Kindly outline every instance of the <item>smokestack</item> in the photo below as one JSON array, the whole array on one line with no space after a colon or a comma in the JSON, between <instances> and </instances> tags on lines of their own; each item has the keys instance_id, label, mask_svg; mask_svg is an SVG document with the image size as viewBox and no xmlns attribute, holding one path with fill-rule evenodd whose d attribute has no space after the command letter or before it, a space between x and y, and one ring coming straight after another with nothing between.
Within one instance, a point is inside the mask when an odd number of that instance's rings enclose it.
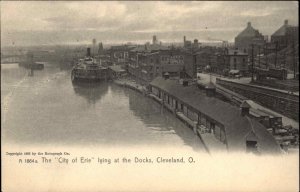
<instances>
[{"instance_id":1,"label":"smokestack","mask_svg":"<svg viewBox=\"0 0 300 192\"><path fill-rule=\"evenodd\" d=\"M241 111L241 115L244 116L249 115L249 111L251 107L247 102L248 101L243 101L243 102L240 106Z\"/></svg>"},{"instance_id":2,"label":"smokestack","mask_svg":"<svg viewBox=\"0 0 300 192\"><path fill-rule=\"evenodd\" d=\"M90 57L91 56L91 52L90 48L87 48L87 55L85 56Z\"/></svg>"},{"instance_id":3,"label":"smokestack","mask_svg":"<svg viewBox=\"0 0 300 192\"><path fill-rule=\"evenodd\" d=\"M247 27L251 27L251 22L248 22L247 25Z\"/></svg>"},{"instance_id":4,"label":"smokestack","mask_svg":"<svg viewBox=\"0 0 300 192\"><path fill-rule=\"evenodd\" d=\"M285 20L284 23L286 25L288 25L288 20Z\"/></svg>"}]
</instances>

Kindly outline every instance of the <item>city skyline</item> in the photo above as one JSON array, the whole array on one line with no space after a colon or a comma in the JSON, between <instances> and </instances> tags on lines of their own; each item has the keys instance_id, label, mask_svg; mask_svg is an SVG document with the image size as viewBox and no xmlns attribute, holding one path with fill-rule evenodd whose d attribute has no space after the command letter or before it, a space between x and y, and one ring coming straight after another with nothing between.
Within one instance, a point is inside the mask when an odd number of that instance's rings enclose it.
<instances>
[{"instance_id":1,"label":"city skyline","mask_svg":"<svg viewBox=\"0 0 300 192\"><path fill-rule=\"evenodd\" d=\"M251 22L253 27L263 34L269 36L282 26L285 19L289 20L289 24L294 25L298 25L298 2L292 1L284 2L280 1L274 2L231 2L213 1L207 2L203 1L191 2L181 1L171 2L167 1L143 2L120 2L116 1L110 2L61 2L57 1L51 2L5 2L1 1L1 41L2 46L17 45L48 45L68 43L83 43L90 42L93 37L105 43L124 43L128 42L141 43L151 41L152 35L156 35L159 41L166 42L182 42L184 34L190 40L197 38L200 42L216 40L226 40L232 42L235 36L247 26L247 22Z\"/></svg>"}]
</instances>

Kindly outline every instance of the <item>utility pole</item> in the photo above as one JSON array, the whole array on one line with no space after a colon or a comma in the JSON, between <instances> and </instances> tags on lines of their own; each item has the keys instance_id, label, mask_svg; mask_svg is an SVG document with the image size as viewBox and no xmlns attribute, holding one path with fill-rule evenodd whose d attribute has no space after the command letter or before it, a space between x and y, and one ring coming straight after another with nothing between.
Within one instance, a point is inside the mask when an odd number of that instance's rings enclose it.
<instances>
[{"instance_id":1,"label":"utility pole","mask_svg":"<svg viewBox=\"0 0 300 192\"><path fill-rule=\"evenodd\" d=\"M296 79L296 66L295 53L295 45L294 40L292 44L293 48L293 52L292 50L293 56L293 61L294 75L294 79Z\"/></svg>"},{"instance_id":2,"label":"utility pole","mask_svg":"<svg viewBox=\"0 0 300 192\"><path fill-rule=\"evenodd\" d=\"M225 57L226 53L226 47L225 50L223 52L223 66L224 66L222 75L225 75L224 70L225 69L227 69L226 62L226 55Z\"/></svg>"},{"instance_id":3,"label":"utility pole","mask_svg":"<svg viewBox=\"0 0 300 192\"><path fill-rule=\"evenodd\" d=\"M278 43L276 40L275 45L275 70L277 67L277 53L278 49L277 51L278 47Z\"/></svg>"},{"instance_id":4,"label":"utility pole","mask_svg":"<svg viewBox=\"0 0 300 192\"><path fill-rule=\"evenodd\" d=\"M138 69L138 66L139 66L139 53L137 53L137 60L136 60L136 66L134 70L135 70L135 73L136 73L136 82L138 82L138 74L139 72L138 72L139 69ZM137 70L138 69L138 70Z\"/></svg>"},{"instance_id":5,"label":"utility pole","mask_svg":"<svg viewBox=\"0 0 300 192\"><path fill-rule=\"evenodd\" d=\"M265 49L265 55L266 67L268 70L268 60L267 53L268 55L267 50L268 47L266 42Z\"/></svg>"},{"instance_id":6,"label":"utility pole","mask_svg":"<svg viewBox=\"0 0 300 192\"><path fill-rule=\"evenodd\" d=\"M284 52L283 59L283 68L286 69L286 52Z\"/></svg>"},{"instance_id":7,"label":"utility pole","mask_svg":"<svg viewBox=\"0 0 300 192\"><path fill-rule=\"evenodd\" d=\"M95 51L96 39L93 39L93 59L95 56Z\"/></svg>"},{"instance_id":8,"label":"utility pole","mask_svg":"<svg viewBox=\"0 0 300 192\"><path fill-rule=\"evenodd\" d=\"M260 69L260 44L258 47L258 65Z\"/></svg>"},{"instance_id":9,"label":"utility pole","mask_svg":"<svg viewBox=\"0 0 300 192\"><path fill-rule=\"evenodd\" d=\"M252 49L251 53L252 51L252 75L251 80L253 83L254 79L254 44L251 44Z\"/></svg>"}]
</instances>

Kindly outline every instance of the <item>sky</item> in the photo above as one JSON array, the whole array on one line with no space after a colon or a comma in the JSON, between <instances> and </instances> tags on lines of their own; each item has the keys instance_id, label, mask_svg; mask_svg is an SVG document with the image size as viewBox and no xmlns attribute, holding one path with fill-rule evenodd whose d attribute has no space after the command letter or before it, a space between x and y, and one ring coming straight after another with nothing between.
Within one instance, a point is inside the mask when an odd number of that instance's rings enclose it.
<instances>
[{"instance_id":1,"label":"sky","mask_svg":"<svg viewBox=\"0 0 300 192\"><path fill-rule=\"evenodd\" d=\"M298 2L294 1L250 1L246 2L228 1L144 1L90 1L29 1L25 2L15 1L1 1L1 46L18 45L22 46L48 44L48 45L69 43L71 44L92 42L93 37L97 39L97 42L110 43L123 43L130 42L143 43L147 41L151 41L153 35L156 35L159 40L163 42L182 42L184 34L190 40L199 39L199 41L224 40L233 41L235 36L246 27L247 22L251 22L253 27L257 29L264 35L270 35L283 25L285 19L289 19L289 24L294 25L298 25Z\"/></svg>"}]
</instances>

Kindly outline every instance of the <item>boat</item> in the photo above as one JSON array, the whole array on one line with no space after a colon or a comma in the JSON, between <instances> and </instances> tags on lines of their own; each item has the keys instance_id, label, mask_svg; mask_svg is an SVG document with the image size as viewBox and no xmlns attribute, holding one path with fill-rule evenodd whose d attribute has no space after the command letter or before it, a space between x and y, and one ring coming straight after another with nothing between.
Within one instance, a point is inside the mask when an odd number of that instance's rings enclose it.
<instances>
[{"instance_id":1,"label":"boat","mask_svg":"<svg viewBox=\"0 0 300 192\"><path fill-rule=\"evenodd\" d=\"M99 61L98 63L95 58L91 57L90 50L90 48L87 48L87 54L85 58L79 60L72 69L71 76L71 78L72 82L85 81L96 81L107 80L108 76L108 68L101 65Z\"/></svg>"}]
</instances>

